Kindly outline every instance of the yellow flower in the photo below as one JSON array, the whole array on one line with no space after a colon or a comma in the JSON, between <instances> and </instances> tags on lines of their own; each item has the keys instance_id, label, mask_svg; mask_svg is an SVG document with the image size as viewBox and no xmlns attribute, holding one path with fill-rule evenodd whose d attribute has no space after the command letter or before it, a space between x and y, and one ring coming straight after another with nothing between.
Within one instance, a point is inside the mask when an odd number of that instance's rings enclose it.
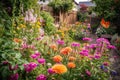
<instances>
[{"instance_id":1,"label":"yellow flower","mask_svg":"<svg viewBox=\"0 0 120 80\"><path fill-rule=\"evenodd\" d=\"M54 64L56 65L52 66L52 70L56 73L58 74L62 74L68 71L67 70L67 69L65 65L61 64Z\"/></svg>"},{"instance_id":2,"label":"yellow flower","mask_svg":"<svg viewBox=\"0 0 120 80\"><path fill-rule=\"evenodd\" d=\"M40 26L42 24L38 21L35 23Z\"/></svg>"},{"instance_id":3,"label":"yellow flower","mask_svg":"<svg viewBox=\"0 0 120 80\"><path fill-rule=\"evenodd\" d=\"M20 24L19 27L21 28L25 28L27 26L23 24Z\"/></svg>"}]
</instances>

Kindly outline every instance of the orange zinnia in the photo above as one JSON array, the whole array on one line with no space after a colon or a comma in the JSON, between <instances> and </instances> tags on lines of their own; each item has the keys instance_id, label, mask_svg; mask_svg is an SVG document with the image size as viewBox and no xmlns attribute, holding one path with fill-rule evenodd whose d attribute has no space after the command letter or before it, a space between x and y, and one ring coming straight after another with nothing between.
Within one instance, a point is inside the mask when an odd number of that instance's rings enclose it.
<instances>
[{"instance_id":1,"label":"orange zinnia","mask_svg":"<svg viewBox=\"0 0 120 80\"><path fill-rule=\"evenodd\" d=\"M69 59L69 61L73 61L77 59L76 58L72 56L70 56Z\"/></svg>"},{"instance_id":2,"label":"orange zinnia","mask_svg":"<svg viewBox=\"0 0 120 80\"><path fill-rule=\"evenodd\" d=\"M61 64L55 64L52 68L53 71L58 74L62 74L68 71L67 70L67 69L65 65Z\"/></svg>"},{"instance_id":3,"label":"orange zinnia","mask_svg":"<svg viewBox=\"0 0 120 80\"><path fill-rule=\"evenodd\" d=\"M56 44L52 44L51 46L50 44L50 48L54 50L57 50L57 48Z\"/></svg>"},{"instance_id":4,"label":"orange zinnia","mask_svg":"<svg viewBox=\"0 0 120 80\"><path fill-rule=\"evenodd\" d=\"M17 43L21 42L23 40L16 38L14 38L13 41Z\"/></svg>"},{"instance_id":5,"label":"orange zinnia","mask_svg":"<svg viewBox=\"0 0 120 80\"><path fill-rule=\"evenodd\" d=\"M110 24L110 22L109 21L105 21L104 18L102 18L101 23L101 25L105 28L109 28Z\"/></svg>"},{"instance_id":6,"label":"orange zinnia","mask_svg":"<svg viewBox=\"0 0 120 80\"><path fill-rule=\"evenodd\" d=\"M60 52L60 53L64 54L68 54L73 50L69 47L64 47L66 48L62 48Z\"/></svg>"},{"instance_id":7,"label":"orange zinnia","mask_svg":"<svg viewBox=\"0 0 120 80\"><path fill-rule=\"evenodd\" d=\"M75 68L77 66L72 62L70 62L67 64L68 68Z\"/></svg>"},{"instance_id":8,"label":"orange zinnia","mask_svg":"<svg viewBox=\"0 0 120 80\"><path fill-rule=\"evenodd\" d=\"M62 61L62 57L59 55L57 55L53 57L53 61L58 63Z\"/></svg>"}]
</instances>

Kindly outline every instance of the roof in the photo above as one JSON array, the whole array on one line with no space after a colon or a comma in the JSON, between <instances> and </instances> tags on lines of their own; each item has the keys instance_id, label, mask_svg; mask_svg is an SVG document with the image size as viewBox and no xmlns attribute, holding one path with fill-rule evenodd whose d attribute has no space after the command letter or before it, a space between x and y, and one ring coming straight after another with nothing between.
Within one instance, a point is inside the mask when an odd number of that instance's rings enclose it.
<instances>
[{"instance_id":1,"label":"roof","mask_svg":"<svg viewBox=\"0 0 120 80\"><path fill-rule=\"evenodd\" d=\"M94 3L90 1L86 1L84 2L79 2L79 5L83 5L83 4L89 7L91 6L95 6L95 3Z\"/></svg>"},{"instance_id":2,"label":"roof","mask_svg":"<svg viewBox=\"0 0 120 80\"><path fill-rule=\"evenodd\" d=\"M91 2L91 0L74 0L74 3L77 5L82 5L80 4L84 5L83 4L89 7L90 6L96 6L95 3Z\"/></svg>"}]
</instances>

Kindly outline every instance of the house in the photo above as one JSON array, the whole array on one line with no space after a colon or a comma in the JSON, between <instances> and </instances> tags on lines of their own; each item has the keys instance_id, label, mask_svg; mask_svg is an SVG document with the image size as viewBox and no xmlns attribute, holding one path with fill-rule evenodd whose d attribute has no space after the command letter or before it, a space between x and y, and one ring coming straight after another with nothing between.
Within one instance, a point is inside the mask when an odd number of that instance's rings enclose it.
<instances>
[{"instance_id":1,"label":"house","mask_svg":"<svg viewBox=\"0 0 120 80\"><path fill-rule=\"evenodd\" d=\"M80 10L81 6L92 7L96 6L95 3L94 3L90 0L74 0L75 5L76 4L78 10L79 8Z\"/></svg>"}]
</instances>

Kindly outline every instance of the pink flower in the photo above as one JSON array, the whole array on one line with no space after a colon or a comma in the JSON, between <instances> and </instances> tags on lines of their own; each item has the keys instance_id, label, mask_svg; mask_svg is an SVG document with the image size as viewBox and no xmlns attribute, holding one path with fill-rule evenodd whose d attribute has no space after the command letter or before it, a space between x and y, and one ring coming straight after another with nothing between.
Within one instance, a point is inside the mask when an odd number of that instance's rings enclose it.
<instances>
[{"instance_id":1,"label":"pink flower","mask_svg":"<svg viewBox=\"0 0 120 80\"><path fill-rule=\"evenodd\" d=\"M79 53L84 56L88 56L89 52L88 50L83 50Z\"/></svg>"},{"instance_id":2,"label":"pink flower","mask_svg":"<svg viewBox=\"0 0 120 80\"><path fill-rule=\"evenodd\" d=\"M97 44L92 44L88 47L91 48L93 48L91 49L96 48Z\"/></svg>"},{"instance_id":3,"label":"pink flower","mask_svg":"<svg viewBox=\"0 0 120 80\"><path fill-rule=\"evenodd\" d=\"M17 70L18 69L18 65L16 65L12 67L11 63L10 65L9 63L9 70Z\"/></svg>"},{"instance_id":4,"label":"pink flower","mask_svg":"<svg viewBox=\"0 0 120 80\"><path fill-rule=\"evenodd\" d=\"M35 52L34 54L37 56L40 56L40 52L36 51Z\"/></svg>"},{"instance_id":5,"label":"pink flower","mask_svg":"<svg viewBox=\"0 0 120 80\"><path fill-rule=\"evenodd\" d=\"M89 76L91 76L91 72L87 70L86 69L86 74Z\"/></svg>"},{"instance_id":6,"label":"pink flower","mask_svg":"<svg viewBox=\"0 0 120 80\"><path fill-rule=\"evenodd\" d=\"M51 69L53 68L50 68L47 70L49 74L54 74L55 72Z\"/></svg>"},{"instance_id":7,"label":"pink flower","mask_svg":"<svg viewBox=\"0 0 120 80\"><path fill-rule=\"evenodd\" d=\"M90 38L84 37L86 38L84 38L81 40L88 41L92 41L92 39Z\"/></svg>"},{"instance_id":8,"label":"pink flower","mask_svg":"<svg viewBox=\"0 0 120 80\"><path fill-rule=\"evenodd\" d=\"M19 75L20 74L16 73L12 75L11 75L9 79L10 80L18 80L19 76Z\"/></svg>"},{"instance_id":9,"label":"pink flower","mask_svg":"<svg viewBox=\"0 0 120 80\"><path fill-rule=\"evenodd\" d=\"M110 64L108 62L104 62L103 64L104 66L108 66Z\"/></svg>"},{"instance_id":10,"label":"pink flower","mask_svg":"<svg viewBox=\"0 0 120 80\"><path fill-rule=\"evenodd\" d=\"M75 42L74 42L70 45L73 47L79 47L81 45L79 43Z\"/></svg>"},{"instance_id":11,"label":"pink flower","mask_svg":"<svg viewBox=\"0 0 120 80\"><path fill-rule=\"evenodd\" d=\"M34 54L33 53L30 57L34 59L38 58L36 57L39 57Z\"/></svg>"},{"instance_id":12,"label":"pink flower","mask_svg":"<svg viewBox=\"0 0 120 80\"><path fill-rule=\"evenodd\" d=\"M28 48L28 47L27 43L23 43L22 45L22 49L24 49Z\"/></svg>"},{"instance_id":13,"label":"pink flower","mask_svg":"<svg viewBox=\"0 0 120 80\"><path fill-rule=\"evenodd\" d=\"M112 45L111 45L106 46L110 49L116 49L116 47Z\"/></svg>"},{"instance_id":14,"label":"pink flower","mask_svg":"<svg viewBox=\"0 0 120 80\"><path fill-rule=\"evenodd\" d=\"M33 62L28 63L30 64L24 64L24 68L26 72L30 72L37 67L37 64Z\"/></svg>"},{"instance_id":15,"label":"pink flower","mask_svg":"<svg viewBox=\"0 0 120 80\"><path fill-rule=\"evenodd\" d=\"M38 80L47 80L47 77L45 75L41 74L35 79Z\"/></svg>"},{"instance_id":16,"label":"pink flower","mask_svg":"<svg viewBox=\"0 0 120 80\"><path fill-rule=\"evenodd\" d=\"M38 63L43 64L45 64L46 60L42 58L40 58L36 61L38 61Z\"/></svg>"},{"instance_id":17,"label":"pink flower","mask_svg":"<svg viewBox=\"0 0 120 80\"><path fill-rule=\"evenodd\" d=\"M57 40L57 43L60 45L64 45L64 41L62 40Z\"/></svg>"},{"instance_id":18,"label":"pink flower","mask_svg":"<svg viewBox=\"0 0 120 80\"><path fill-rule=\"evenodd\" d=\"M34 51L36 52L30 56L31 58L36 59L40 56L40 53L38 51Z\"/></svg>"},{"instance_id":19,"label":"pink flower","mask_svg":"<svg viewBox=\"0 0 120 80\"><path fill-rule=\"evenodd\" d=\"M95 53L94 58L97 59L101 58L101 55L100 54L96 54Z\"/></svg>"}]
</instances>

